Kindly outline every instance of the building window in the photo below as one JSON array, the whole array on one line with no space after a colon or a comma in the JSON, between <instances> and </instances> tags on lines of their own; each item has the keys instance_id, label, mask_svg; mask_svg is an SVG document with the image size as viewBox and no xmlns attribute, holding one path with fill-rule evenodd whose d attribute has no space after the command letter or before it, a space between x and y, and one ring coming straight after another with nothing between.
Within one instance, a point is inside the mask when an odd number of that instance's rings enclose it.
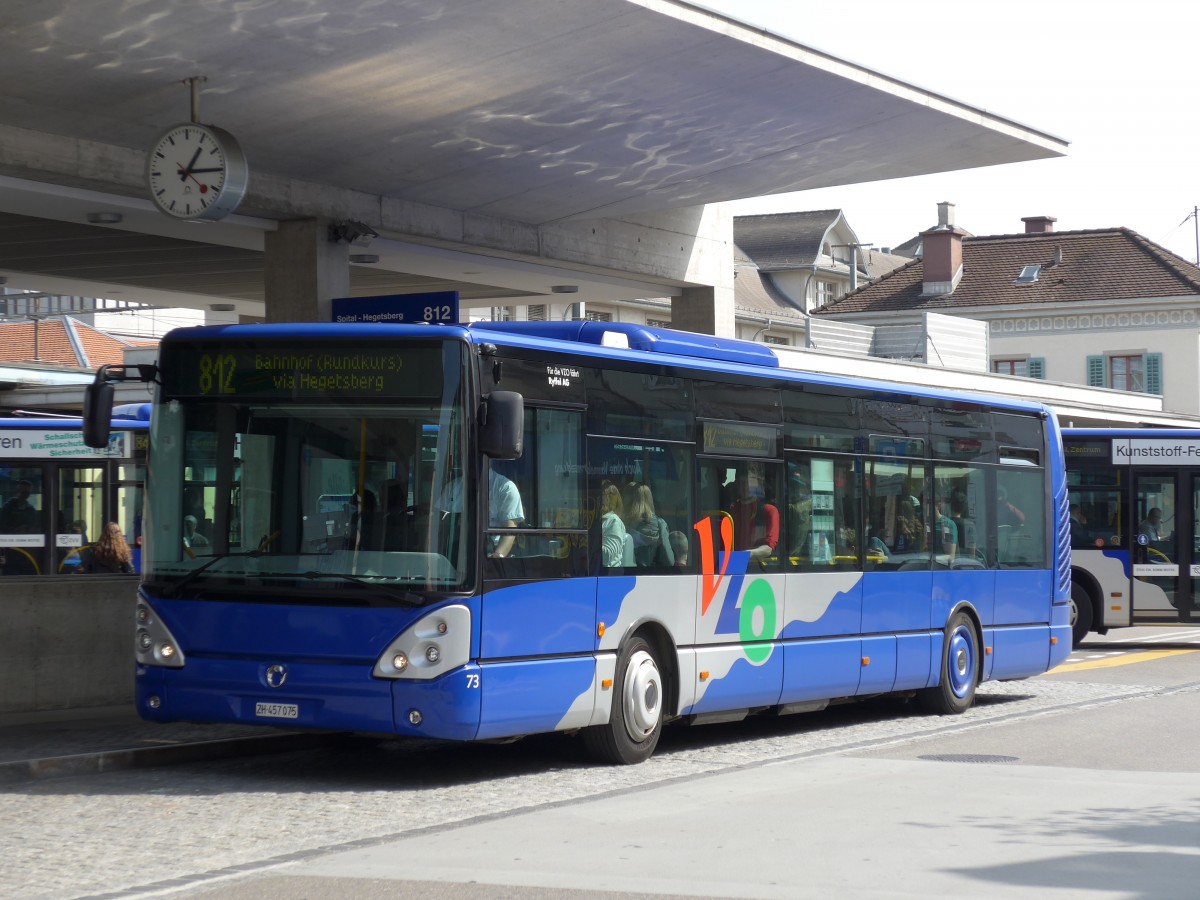
<instances>
[{"instance_id":1,"label":"building window","mask_svg":"<svg viewBox=\"0 0 1200 900\"><path fill-rule=\"evenodd\" d=\"M992 364L992 372L1001 374L1041 379L1045 379L1044 358L1013 358L1011 359L993 359Z\"/></svg>"},{"instance_id":2,"label":"building window","mask_svg":"<svg viewBox=\"0 0 1200 900\"><path fill-rule=\"evenodd\" d=\"M599 312L587 311L585 314L586 319L590 321L607 322L612 322L613 320L612 314L608 312Z\"/></svg>"},{"instance_id":3,"label":"building window","mask_svg":"<svg viewBox=\"0 0 1200 900\"><path fill-rule=\"evenodd\" d=\"M670 320L650 319L648 318L646 323L648 327L664 328L668 329L672 327Z\"/></svg>"},{"instance_id":4,"label":"building window","mask_svg":"<svg viewBox=\"0 0 1200 900\"><path fill-rule=\"evenodd\" d=\"M817 285L817 305L820 306L833 301L836 296L837 285L833 282L818 280Z\"/></svg>"},{"instance_id":5,"label":"building window","mask_svg":"<svg viewBox=\"0 0 1200 900\"><path fill-rule=\"evenodd\" d=\"M527 321L547 321L547 308L545 304L536 304L527 306Z\"/></svg>"},{"instance_id":6,"label":"building window","mask_svg":"<svg viewBox=\"0 0 1200 900\"><path fill-rule=\"evenodd\" d=\"M1111 388L1117 390L1136 392L1143 392L1145 388L1145 375L1143 357L1139 356L1109 356L1108 361L1108 383Z\"/></svg>"},{"instance_id":7,"label":"building window","mask_svg":"<svg viewBox=\"0 0 1200 900\"><path fill-rule=\"evenodd\" d=\"M780 345L786 346L790 345L790 339L784 336L765 334L763 337L763 342L767 344Z\"/></svg>"},{"instance_id":8,"label":"building window","mask_svg":"<svg viewBox=\"0 0 1200 900\"><path fill-rule=\"evenodd\" d=\"M1131 392L1142 392L1163 395L1163 366L1161 353L1145 353L1141 354L1115 354L1103 356L1097 355L1087 357L1087 385Z\"/></svg>"}]
</instances>

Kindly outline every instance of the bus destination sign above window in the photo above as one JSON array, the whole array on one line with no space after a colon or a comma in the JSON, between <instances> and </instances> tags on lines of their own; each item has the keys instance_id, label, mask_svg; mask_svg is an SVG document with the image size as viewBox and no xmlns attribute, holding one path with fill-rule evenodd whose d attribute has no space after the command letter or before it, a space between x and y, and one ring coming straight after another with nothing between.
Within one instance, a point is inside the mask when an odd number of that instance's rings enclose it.
<instances>
[{"instance_id":1,"label":"bus destination sign above window","mask_svg":"<svg viewBox=\"0 0 1200 900\"><path fill-rule=\"evenodd\" d=\"M1200 440L1184 438L1113 438L1112 443L1112 463L1116 465L1142 464L1140 465L1200 466Z\"/></svg>"},{"instance_id":2,"label":"bus destination sign above window","mask_svg":"<svg viewBox=\"0 0 1200 900\"><path fill-rule=\"evenodd\" d=\"M750 457L770 457L775 456L779 430L773 426L763 426L739 423L705 422L703 427L704 449L705 453L722 453Z\"/></svg>"},{"instance_id":3,"label":"bus destination sign above window","mask_svg":"<svg viewBox=\"0 0 1200 900\"><path fill-rule=\"evenodd\" d=\"M172 344L163 355L163 392L166 397L198 397L222 400L245 398L288 398L322 400L361 399L374 400L428 398L440 396L444 344L406 346L392 342L377 345L359 340L353 346L338 347L325 342L318 348L301 344L259 343Z\"/></svg>"}]
</instances>

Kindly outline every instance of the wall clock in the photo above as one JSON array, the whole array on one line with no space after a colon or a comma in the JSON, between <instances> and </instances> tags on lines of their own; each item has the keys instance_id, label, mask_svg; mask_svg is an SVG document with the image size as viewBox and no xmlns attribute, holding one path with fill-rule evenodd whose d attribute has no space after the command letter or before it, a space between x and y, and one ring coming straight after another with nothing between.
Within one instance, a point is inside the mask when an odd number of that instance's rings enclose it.
<instances>
[{"instance_id":1,"label":"wall clock","mask_svg":"<svg viewBox=\"0 0 1200 900\"><path fill-rule=\"evenodd\" d=\"M235 210L245 195L249 174L246 158L236 140L226 130L193 122L170 126L153 144L148 155L146 177L151 199L161 211L176 218L188 220L219 220Z\"/></svg>"}]
</instances>

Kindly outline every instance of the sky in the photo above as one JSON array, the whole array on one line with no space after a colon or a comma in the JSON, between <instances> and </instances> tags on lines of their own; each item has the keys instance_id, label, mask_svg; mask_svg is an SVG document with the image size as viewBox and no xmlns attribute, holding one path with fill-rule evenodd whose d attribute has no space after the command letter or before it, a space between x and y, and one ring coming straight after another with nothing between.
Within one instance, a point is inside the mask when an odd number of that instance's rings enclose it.
<instances>
[{"instance_id":1,"label":"sky","mask_svg":"<svg viewBox=\"0 0 1200 900\"><path fill-rule=\"evenodd\" d=\"M1070 142L1066 157L737 201L731 205L735 215L841 208L859 240L877 247L896 246L937 223L937 202L954 202L956 224L975 235L1022 233L1024 216L1053 216L1056 231L1126 227L1192 262L1197 262L1196 208L1200 201L1200 59L1195 46L1200 27L1200 4L1187 0L1145 0L1122 4L1072 0L995 0L979 2L857 0L851 4L794 0L690 0L818 50Z\"/></svg>"}]
</instances>

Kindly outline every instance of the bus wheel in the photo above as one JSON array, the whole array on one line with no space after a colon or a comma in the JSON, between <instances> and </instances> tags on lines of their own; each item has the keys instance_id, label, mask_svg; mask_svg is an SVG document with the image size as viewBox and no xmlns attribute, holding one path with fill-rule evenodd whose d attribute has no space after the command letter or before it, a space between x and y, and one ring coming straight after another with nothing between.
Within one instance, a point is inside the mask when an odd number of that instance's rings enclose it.
<instances>
[{"instance_id":1,"label":"bus wheel","mask_svg":"<svg viewBox=\"0 0 1200 900\"><path fill-rule=\"evenodd\" d=\"M644 638L634 637L623 648L618 658L610 718L607 724L588 728L583 733L586 748L595 759L612 764L635 764L646 760L654 751L662 729L664 692L663 679L654 650Z\"/></svg>"},{"instance_id":2,"label":"bus wheel","mask_svg":"<svg viewBox=\"0 0 1200 900\"><path fill-rule=\"evenodd\" d=\"M1091 629L1093 620L1093 610L1090 596L1084 588L1072 582L1071 589L1070 612L1070 619L1073 635L1073 646L1078 648Z\"/></svg>"},{"instance_id":3,"label":"bus wheel","mask_svg":"<svg viewBox=\"0 0 1200 900\"><path fill-rule=\"evenodd\" d=\"M979 652L978 639L970 617L961 611L952 616L945 629L939 683L936 687L923 689L917 693L918 702L927 710L939 714L959 714L970 708L974 701L977 679Z\"/></svg>"}]
</instances>

